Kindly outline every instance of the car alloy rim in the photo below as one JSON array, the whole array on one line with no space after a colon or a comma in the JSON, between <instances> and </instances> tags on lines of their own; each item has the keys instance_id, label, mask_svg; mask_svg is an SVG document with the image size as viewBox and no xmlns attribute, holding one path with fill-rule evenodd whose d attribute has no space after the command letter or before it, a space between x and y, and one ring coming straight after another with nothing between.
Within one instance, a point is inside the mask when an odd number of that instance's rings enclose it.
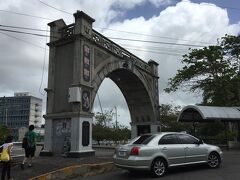
<instances>
[{"instance_id":1,"label":"car alloy rim","mask_svg":"<svg viewBox=\"0 0 240 180\"><path fill-rule=\"evenodd\" d=\"M160 176L164 174L165 170L165 164L161 161L156 161L154 164L154 171L156 175Z\"/></svg>"},{"instance_id":2,"label":"car alloy rim","mask_svg":"<svg viewBox=\"0 0 240 180\"><path fill-rule=\"evenodd\" d=\"M214 154L210 154L208 158L208 163L210 167L216 167L217 166L219 162L218 157Z\"/></svg>"}]
</instances>

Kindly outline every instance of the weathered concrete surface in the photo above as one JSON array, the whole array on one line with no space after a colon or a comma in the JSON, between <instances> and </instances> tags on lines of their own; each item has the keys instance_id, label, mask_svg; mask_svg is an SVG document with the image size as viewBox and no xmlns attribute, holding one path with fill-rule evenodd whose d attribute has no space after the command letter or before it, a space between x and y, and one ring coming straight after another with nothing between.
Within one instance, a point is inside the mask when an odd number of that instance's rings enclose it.
<instances>
[{"instance_id":1,"label":"weathered concrete surface","mask_svg":"<svg viewBox=\"0 0 240 180\"><path fill-rule=\"evenodd\" d=\"M25 180L45 174L47 174L50 172L54 172L60 170L58 169L63 169L69 167L74 167L81 166L86 164L97 165L95 164L100 164L108 162L112 162L112 158L114 151L114 149L98 149L100 148L96 149L96 156L94 157L73 158L67 158L59 156L51 157L36 157L33 162L33 167L28 169L27 165L24 170L21 170L19 163L20 163L22 159L18 159L18 165L16 162L13 164L11 173L14 180ZM98 166L95 167L98 169ZM0 170L1 172L1 167Z\"/></svg>"},{"instance_id":2,"label":"weathered concrete surface","mask_svg":"<svg viewBox=\"0 0 240 180\"><path fill-rule=\"evenodd\" d=\"M42 175L35 177L29 179L32 180L44 180L67 179L77 177L82 177L93 176L99 174L105 173L107 172L111 172L117 169L112 162L105 162L107 163L95 164L88 164L76 165L64 168L54 171Z\"/></svg>"}]
</instances>

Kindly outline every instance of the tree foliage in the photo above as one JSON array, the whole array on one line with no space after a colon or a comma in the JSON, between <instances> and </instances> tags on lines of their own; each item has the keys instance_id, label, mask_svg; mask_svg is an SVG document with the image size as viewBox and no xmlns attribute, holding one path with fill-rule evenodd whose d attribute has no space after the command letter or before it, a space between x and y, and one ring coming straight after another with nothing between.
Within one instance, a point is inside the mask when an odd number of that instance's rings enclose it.
<instances>
[{"instance_id":1,"label":"tree foliage","mask_svg":"<svg viewBox=\"0 0 240 180\"><path fill-rule=\"evenodd\" d=\"M112 111L106 111L103 113L97 112L95 116L95 118L96 124L106 127L110 125L112 121L113 116Z\"/></svg>"},{"instance_id":2,"label":"tree foliage","mask_svg":"<svg viewBox=\"0 0 240 180\"><path fill-rule=\"evenodd\" d=\"M103 114L98 112L95 117L95 121L93 125L93 139L97 141L100 146L100 141L106 140L109 141L115 141L115 142L124 140L125 141L131 138L131 132L127 127L122 125L114 126L112 122L112 117L113 115L111 111L107 111Z\"/></svg>"},{"instance_id":3,"label":"tree foliage","mask_svg":"<svg viewBox=\"0 0 240 180\"><path fill-rule=\"evenodd\" d=\"M169 104L161 104L160 107L160 115L162 131L178 132L182 131L186 131L190 132L192 131L192 127L189 124L177 122L177 118L180 111L181 106L177 106L175 107Z\"/></svg>"},{"instance_id":4,"label":"tree foliage","mask_svg":"<svg viewBox=\"0 0 240 180\"><path fill-rule=\"evenodd\" d=\"M6 138L10 133L9 129L5 126L0 124L0 145L4 142Z\"/></svg>"},{"instance_id":5,"label":"tree foliage","mask_svg":"<svg viewBox=\"0 0 240 180\"><path fill-rule=\"evenodd\" d=\"M107 140L109 139L110 133L110 129L107 127L105 127L101 125L97 124L93 124L93 139L98 142L99 146L100 145L100 141L105 140L103 139Z\"/></svg>"},{"instance_id":6,"label":"tree foliage","mask_svg":"<svg viewBox=\"0 0 240 180\"><path fill-rule=\"evenodd\" d=\"M171 77L168 86L165 90L167 92L171 92L175 91L180 88L190 91L195 92L199 90L203 92L203 104L206 105L229 106L236 105L240 105L240 96L239 92L240 82L239 66L240 54L240 36L232 36L226 35L219 40L217 45L210 46L199 49L192 49L189 54L184 55L182 61L184 65L182 69L178 70L177 74L172 78Z\"/></svg>"}]
</instances>

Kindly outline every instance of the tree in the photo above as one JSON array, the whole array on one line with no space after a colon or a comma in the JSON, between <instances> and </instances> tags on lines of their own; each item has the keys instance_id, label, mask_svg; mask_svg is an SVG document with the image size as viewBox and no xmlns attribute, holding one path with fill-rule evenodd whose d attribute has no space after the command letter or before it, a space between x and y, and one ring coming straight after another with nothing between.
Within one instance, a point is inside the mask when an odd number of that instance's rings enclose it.
<instances>
[{"instance_id":1,"label":"tree","mask_svg":"<svg viewBox=\"0 0 240 180\"><path fill-rule=\"evenodd\" d=\"M0 124L0 145L4 142L6 138L10 133L9 129L5 126Z\"/></svg>"},{"instance_id":2,"label":"tree","mask_svg":"<svg viewBox=\"0 0 240 180\"><path fill-rule=\"evenodd\" d=\"M104 114L102 113L97 112L95 118L95 122L93 125L93 139L97 141L98 143L98 145L100 145L100 141L106 140L111 141L115 141L115 142L123 140L127 140L130 139L131 135L131 131L126 127L121 125L117 126L117 127L112 124L112 111L106 111Z\"/></svg>"},{"instance_id":3,"label":"tree","mask_svg":"<svg viewBox=\"0 0 240 180\"><path fill-rule=\"evenodd\" d=\"M181 106L173 107L172 105L168 104L161 104L160 107L160 117L161 121L162 131L178 131L176 132L183 131L191 131L191 126L189 124L181 123L177 122L177 118L179 113L180 107Z\"/></svg>"},{"instance_id":4,"label":"tree","mask_svg":"<svg viewBox=\"0 0 240 180\"><path fill-rule=\"evenodd\" d=\"M97 112L95 116L95 120L96 124L102 125L102 126L106 127L110 125L112 120L112 111L105 111L105 113L103 113Z\"/></svg>"},{"instance_id":5,"label":"tree","mask_svg":"<svg viewBox=\"0 0 240 180\"><path fill-rule=\"evenodd\" d=\"M207 105L227 106L240 105L240 95L239 91L240 85L240 72L239 68L240 58L240 36L231 36L227 35L221 38L217 45L205 47L201 49L192 49L189 54L184 55L182 61L184 65L182 69L178 70L176 75L172 79L171 77L168 84L168 88L165 89L166 92L171 92L175 91L180 88L184 90L195 92L199 91L203 91L203 99L202 104Z\"/></svg>"},{"instance_id":6,"label":"tree","mask_svg":"<svg viewBox=\"0 0 240 180\"><path fill-rule=\"evenodd\" d=\"M117 127L111 128L112 132L111 136L111 140L116 141L114 142L121 141L126 141L131 138L131 130L126 127L127 126L120 125L116 128Z\"/></svg>"},{"instance_id":7,"label":"tree","mask_svg":"<svg viewBox=\"0 0 240 180\"><path fill-rule=\"evenodd\" d=\"M109 139L110 129L107 127L105 127L99 124L93 124L93 139L98 142L98 145L100 145L100 141L104 140Z\"/></svg>"}]
</instances>

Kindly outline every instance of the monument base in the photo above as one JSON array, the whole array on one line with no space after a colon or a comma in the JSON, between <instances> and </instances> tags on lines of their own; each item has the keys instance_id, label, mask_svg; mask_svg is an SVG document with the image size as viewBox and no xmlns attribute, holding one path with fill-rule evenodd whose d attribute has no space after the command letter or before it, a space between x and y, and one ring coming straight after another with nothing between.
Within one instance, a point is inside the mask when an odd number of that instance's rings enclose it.
<instances>
[{"instance_id":1,"label":"monument base","mask_svg":"<svg viewBox=\"0 0 240 180\"><path fill-rule=\"evenodd\" d=\"M95 156L95 151L93 150L88 150L90 151L86 151L72 152L74 151L67 153L67 157L74 158L78 158L90 156Z\"/></svg>"},{"instance_id":2,"label":"monument base","mask_svg":"<svg viewBox=\"0 0 240 180\"><path fill-rule=\"evenodd\" d=\"M39 156L53 156L53 152L48 151L44 151L44 150L40 152Z\"/></svg>"}]
</instances>

